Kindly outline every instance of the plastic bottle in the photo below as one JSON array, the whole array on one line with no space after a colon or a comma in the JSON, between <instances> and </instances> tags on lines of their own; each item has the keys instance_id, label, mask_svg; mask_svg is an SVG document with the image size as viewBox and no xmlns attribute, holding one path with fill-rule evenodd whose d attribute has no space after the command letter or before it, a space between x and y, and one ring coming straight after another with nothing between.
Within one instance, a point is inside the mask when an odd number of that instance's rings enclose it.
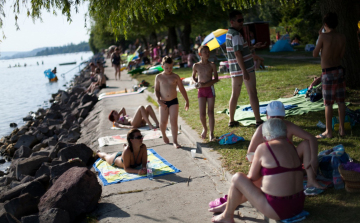
<instances>
[{"instance_id":1,"label":"plastic bottle","mask_svg":"<svg viewBox=\"0 0 360 223\"><path fill-rule=\"evenodd\" d=\"M340 189L344 188L344 183L340 174L338 170L339 164L340 166L340 161L338 157L336 156L332 156L331 162L333 170L333 180L334 188L336 189Z\"/></svg>"},{"instance_id":2,"label":"plastic bottle","mask_svg":"<svg viewBox=\"0 0 360 223\"><path fill-rule=\"evenodd\" d=\"M148 161L147 164L146 169L147 167L147 176L149 180L153 180L153 172L152 168L150 164L150 161Z\"/></svg>"}]
</instances>

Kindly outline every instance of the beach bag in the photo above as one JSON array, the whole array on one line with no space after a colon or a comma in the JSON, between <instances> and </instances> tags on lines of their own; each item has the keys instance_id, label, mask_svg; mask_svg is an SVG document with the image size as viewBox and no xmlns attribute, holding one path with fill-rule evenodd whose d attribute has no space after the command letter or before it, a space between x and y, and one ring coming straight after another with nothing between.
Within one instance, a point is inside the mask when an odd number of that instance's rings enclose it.
<instances>
[{"instance_id":1,"label":"beach bag","mask_svg":"<svg viewBox=\"0 0 360 223\"><path fill-rule=\"evenodd\" d=\"M228 145L233 144L239 141L244 141L244 138L236 135L233 133L227 133L219 137L219 144L222 145Z\"/></svg>"},{"instance_id":2,"label":"beach bag","mask_svg":"<svg viewBox=\"0 0 360 223\"><path fill-rule=\"evenodd\" d=\"M346 114L345 119L344 126L345 130L351 130L352 123L351 118L347 115ZM338 117L333 117L332 120L332 128L334 131L338 131L339 129L339 121Z\"/></svg>"},{"instance_id":3,"label":"beach bag","mask_svg":"<svg viewBox=\"0 0 360 223\"><path fill-rule=\"evenodd\" d=\"M335 158L339 160L339 163L346 163L350 161L351 160L350 156L346 153L344 147L340 144L330 149L322 151L318 154L319 170L324 177L329 179L333 179L333 166L332 164Z\"/></svg>"}]
</instances>

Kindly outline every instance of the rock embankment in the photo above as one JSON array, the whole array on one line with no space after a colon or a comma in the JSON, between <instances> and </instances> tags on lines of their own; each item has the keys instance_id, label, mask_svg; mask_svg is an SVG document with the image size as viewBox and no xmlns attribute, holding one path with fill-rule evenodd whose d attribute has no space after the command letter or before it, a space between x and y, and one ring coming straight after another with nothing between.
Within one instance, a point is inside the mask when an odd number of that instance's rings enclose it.
<instances>
[{"instance_id":1,"label":"rock embankment","mask_svg":"<svg viewBox=\"0 0 360 223\"><path fill-rule=\"evenodd\" d=\"M92 211L96 206L100 198L102 190L95 174L89 170L96 159L93 150L83 143L78 143L81 133L81 124L98 101L97 96L84 93L84 89L91 84L89 71L82 70L75 78L71 88L66 91L59 90L57 94L53 94L51 99L52 105L47 109L40 109L32 115L24 118L27 122L24 126L14 129L12 133L0 140L0 152L7 160L11 160L11 165L0 179L0 222L73 222L79 215Z\"/></svg>"}]
</instances>

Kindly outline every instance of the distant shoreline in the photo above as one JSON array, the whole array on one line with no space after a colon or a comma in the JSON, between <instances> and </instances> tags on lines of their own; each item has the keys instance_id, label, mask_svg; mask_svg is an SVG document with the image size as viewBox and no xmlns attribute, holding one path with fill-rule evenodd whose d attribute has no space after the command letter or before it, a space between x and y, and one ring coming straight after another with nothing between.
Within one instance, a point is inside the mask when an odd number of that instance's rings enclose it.
<instances>
[{"instance_id":1,"label":"distant shoreline","mask_svg":"<svg viewBox=\"0 0 360 223\"><path fill-rule=\"evenodd\" d=\"M79 51L75 52L59 53L55 54L43 55L35 55L31 56L17 57L12 58L4 57L5 58L0 57L0 60L10 60L15 59L30 58L35 57L50 56L54 55L67 54L73 53L88 52L93 52L90 50L86 50L88 51Z\"/></svg>"}]
</instances>

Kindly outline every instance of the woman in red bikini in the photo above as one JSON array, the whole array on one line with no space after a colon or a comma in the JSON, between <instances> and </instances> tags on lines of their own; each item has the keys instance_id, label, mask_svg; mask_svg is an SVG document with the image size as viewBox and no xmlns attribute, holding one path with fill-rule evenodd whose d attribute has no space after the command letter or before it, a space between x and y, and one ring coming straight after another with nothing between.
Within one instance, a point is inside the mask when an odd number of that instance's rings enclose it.
<instances>
[{"instance_id":1,"label":"woman in red bikini","mask_svg":"<svg viewBox=\"0 0 360 223\"><path fill-rule=\"evenodd\" d=\"M222 212L221 214L213 217L211 222L234 222L234 210L241 204L248 201L258 210L271 219L280 220L291 218L299 214L303 211L305 196L303 192L303 174L301 161L294 146L289 142L286 136L287 134L286 125L281 119L273 118L265 122L262 127L263 138L267 141L259 145L255 153L248 176L242 173L235 174L232 179L232 184L228 194L227 202L215 208L209 209L210 212Z\"/></svg>"},{"instance_id":2,"label":"woman in red bikini","mask_svg":"<svg viewBox=\"0 0 360 223\"><path fill-rule=\"evenodd\" d=\"M154 112L154 111L150 105L145 106L147 107L141 106L139 106L134 115L131 119L126 113L126 112L125 108L123 108L118 112L114 110L111 111L109 115L109 120L114 123L113 124L114 127L125 128L130 128L128 129L144 127L147 123L148 124L150 129L155 129L159 127L159 123ZM155 126L153 126L149 119L149 115L152 118L155 123Z\"/></svg>"}]
</instances>

